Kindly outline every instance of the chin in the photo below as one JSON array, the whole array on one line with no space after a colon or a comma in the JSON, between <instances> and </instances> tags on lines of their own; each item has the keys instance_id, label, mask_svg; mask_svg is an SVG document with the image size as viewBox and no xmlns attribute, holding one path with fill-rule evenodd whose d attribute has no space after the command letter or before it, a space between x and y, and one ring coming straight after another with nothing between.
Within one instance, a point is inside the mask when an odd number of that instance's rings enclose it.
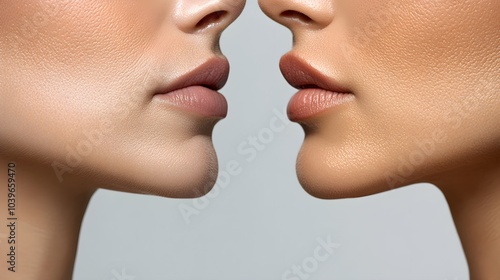
<instances>
[{"instance_id":1,"label":"chin","mask_svg":"<svg viewBox=\"0 0 500 280\"><path fill-rule=\"evenodd\" d=\"M87 166L83 167L77 179L87 181L91 178L95 178L91 184L99 186L104 189L172 198L195 198L203 196L210 192L214 185L218 174L218 163L211 137L199 135L189 140L179 143L161 146L144 144L139 149L123 149L121 153L119 149L112 152L102 151L101 156L88 162Z\"/></svg>"},{"instance_id":2,"label":"chin","mask_svg":"<svg viewBox=\"0 0 500 280\"><path fill-rule=\"evenodd\" d=\"M377 163L369 159L365 156L360 155L361 151L356 153L350 153L345 150L347 149L327 147L322 148L317 145L312 145L306 140L298 156L296 168L299 181L305 191L314 197L322 199L335 199L363 197L380 193L402 186L403 185L391 186L387 183L386 170L389 170L387 164L382 162Z\"/></svg>"},{"instance_id":3,"label":"chin","mask_svg":"<svg viewBox=\"0 0 500 280\"><path fill-rule=\"evenodd\" d=\"M218 163L216 154L211 140L200 137L202 140L197 140L179 147L176 152L171 152L163 157L147 157L147 163L139 168L144 172L139 172L138 176L141 182L136 185L143 193L165 197L176 198L195 198L203 196L210 192L214 185L218 174Z\"/></svg>"}]
</instances>

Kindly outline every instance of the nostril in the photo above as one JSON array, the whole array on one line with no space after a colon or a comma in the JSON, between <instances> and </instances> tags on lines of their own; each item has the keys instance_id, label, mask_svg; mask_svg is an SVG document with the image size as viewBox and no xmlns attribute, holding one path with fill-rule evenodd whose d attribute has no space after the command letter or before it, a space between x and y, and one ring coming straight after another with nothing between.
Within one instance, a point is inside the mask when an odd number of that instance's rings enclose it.
<instances>
[{"instance_id":1,"label":"nostril","mask_svg":"<svg viewBox=\"0 0 500 280\"><path fill-rule=\"evenodd\" d=\"M281 17L288 19L302 22L307 24L313 22L313 20L308 16L300 12L292 10L288 10L281 13L280 16Z\"/></svg>"},{"instance_id":2,"label":"nostril","mask_svg":"<svg viewBox=\"0 0 500 280\"><path fill-rule=\"evenodd\" d=\"M226 11L220 10L222 11L218 11L211 13L203 18L196 24L196 28L198 29L202 29L219 22L227 15L227 11Z\"/></svg>"}]
</instances>

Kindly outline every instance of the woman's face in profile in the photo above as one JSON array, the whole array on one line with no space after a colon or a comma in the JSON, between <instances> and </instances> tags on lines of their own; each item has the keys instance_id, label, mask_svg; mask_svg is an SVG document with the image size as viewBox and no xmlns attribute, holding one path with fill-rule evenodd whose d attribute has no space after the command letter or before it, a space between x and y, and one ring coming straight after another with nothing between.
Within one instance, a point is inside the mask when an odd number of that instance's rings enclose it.
<instances>
[{"instance_id":1,"label":"woman's face in profile","mask_svg":"<svg viewBox=\"0 0 500 280\"><path fill-rule=\"evenodd\" d=\"M33 165L47 166L48 176L64 184L91 183L99 187L178 197L190 197L202 195L208 191L216 178L217 163L211 140L213 126L228 113L226 101L217 91L224 85L228 74L228 63L221 54L218 45L220 33L242 12L245 0L157 0L137 1L91 0L80 1L60 0L44 1L22 0L18 1L1 1L0 22L0 83L2 90L0 96L1 126L0 145L5 156L30 161Z\"/></svg>"},{"instance_id":2,"label":"woman's face in profile","mask_svg":"<svg viewBox=\"0 0 500 280\"><path fill-rule=\"evenodd\" d=\"M304 89L293 97L289 105L289 114L292 119L302 124L306 132L306 139L298 159L297 168L300 181L307 191L316 196L325 198L367 195L418 182L442 183L442 178L460 179L498 160L500 137L498 122L500 115L499 77L500 73L500 2L494 0L458 1L336 0L260 0L260 4L266 14L292 30L294 35L294 49L281 60L281 68L288 81L297 88Z\"/></svg>"}]
</instances>

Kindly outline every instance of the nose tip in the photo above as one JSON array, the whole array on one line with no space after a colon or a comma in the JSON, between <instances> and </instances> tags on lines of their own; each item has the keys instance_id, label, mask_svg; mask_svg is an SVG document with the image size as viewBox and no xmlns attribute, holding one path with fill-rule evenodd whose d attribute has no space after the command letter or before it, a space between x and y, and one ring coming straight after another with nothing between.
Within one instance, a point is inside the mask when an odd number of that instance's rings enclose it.
<instances>
[{"instance_id":1,"label":"nose tip","mask_svg":"<svg viewBox=\"0 0 500 280\"><path fill-rule=\"evenodd\" d=\"M259 4L264 13L277 22L291 29L298 27L302 27L306 26L310 28L321 29L329 25L333 21L334 15L334 6L332 0L259 0Z\"/></svg>"},{"instance_id":2,"label":"nose tip","mask_svg":"<svg viewBox=\"0 0 500 280\"><path fill-rule=\"evenodd\" d=\"M231 23L235 21L242 12L246 2L246 0L181 0L176 7L175 17L178 27L184 32L189 33L193 33L205 30L215 30L215 32L221 32L228 27Z\"/></svg>"}]
</instances>

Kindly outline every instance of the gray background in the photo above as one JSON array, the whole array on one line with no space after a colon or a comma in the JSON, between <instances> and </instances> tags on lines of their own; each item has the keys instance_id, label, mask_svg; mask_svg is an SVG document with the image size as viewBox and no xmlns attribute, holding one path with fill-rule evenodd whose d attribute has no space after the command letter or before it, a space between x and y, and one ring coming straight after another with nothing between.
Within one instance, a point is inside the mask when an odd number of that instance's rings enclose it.
<instances>
[{"instance_id":1,"label":"gray background","mask_svg":"<svg viewBox=\"0 0 500 280\"><path fill-rule=\"evenodd\" d=\"M271 21L261 13L255 0L250 0L242 16L223 35L221 45L232 66L230 80L222 91L227 97L230 104L230 116L216 127L214 139L222 171L228 162L237 162L241 167L241 174L230 176L230 184L220 183L207 199L195 200L177 200L120 193L100 190L91 202L83 225L74 280L155 280L159 279L228 280L281 280L286 271L313 256L319 238L326 240L328 236L338 247L308 275L308 279L375 280L463 280L468 279L466 262L447 206L441 193L432 185L417 185L378 195L359 199L324 201L311 197L302 190L295 176L295 159L303 138L302 128L287 121L284 130L269 135L269 122L276 117L274 110L283 112L289 99L295 90L286 83L279 72L278 63L280 57L291 48L291 32ZM265 150L259 151L253 160L237 150L250 136L266 136ZM188 219L181 214L180 208L196 210Z\"/></svg>"}]
</instances>

